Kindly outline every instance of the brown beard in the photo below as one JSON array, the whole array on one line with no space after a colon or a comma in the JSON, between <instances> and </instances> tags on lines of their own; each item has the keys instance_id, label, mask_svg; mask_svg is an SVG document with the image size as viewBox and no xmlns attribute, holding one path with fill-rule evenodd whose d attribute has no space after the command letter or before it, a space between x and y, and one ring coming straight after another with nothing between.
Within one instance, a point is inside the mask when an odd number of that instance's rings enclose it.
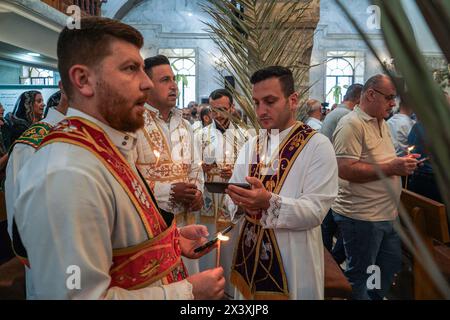
<instances>
[{"instance_id":1,"label":"brown beard","mask_svg":"<svg viewBox=\"0 0 450 320\"><path fill-rule=\"evenodd\" d=\"M102 81L97 82L99 106L99 112L112 128L121 131L130 132L134 132L143 127L144 123L143 112L135 114L138 116L133 117L132 109L137 101L133 101L133 106L128 108L130 101L123 96L115 92L106 82L101 80ZM145 100L145 96L141 98Z\"/></svg>"}]
</instances>

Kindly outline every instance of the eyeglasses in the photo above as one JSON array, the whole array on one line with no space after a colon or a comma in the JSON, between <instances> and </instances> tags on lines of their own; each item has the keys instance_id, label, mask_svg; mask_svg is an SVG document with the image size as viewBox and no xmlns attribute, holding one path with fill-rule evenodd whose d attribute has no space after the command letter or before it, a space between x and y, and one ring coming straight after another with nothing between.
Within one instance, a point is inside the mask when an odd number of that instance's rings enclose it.
<instances>
[{"instance_id":1,"label":"eyeglasses","mask_svg":"<svg viewBox=\"0 0 450 320\"><path fill-rule=\"evenodd\" d=\"M395 100L399 97L396 95L387 95L380 91L376 89L373 88L371 89L378 93L384 96L384 98L388 101Z\"/></svg>"}]
</instances>

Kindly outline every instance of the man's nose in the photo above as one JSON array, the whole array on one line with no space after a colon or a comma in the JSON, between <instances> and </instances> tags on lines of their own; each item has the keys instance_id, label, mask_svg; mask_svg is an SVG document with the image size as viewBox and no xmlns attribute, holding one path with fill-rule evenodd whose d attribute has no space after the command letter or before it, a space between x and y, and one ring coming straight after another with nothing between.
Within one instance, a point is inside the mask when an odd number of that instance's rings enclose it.
<instances>
[{"instance_id":1,"label":"man's nose","mask_svg":"<svg viewBox=\"0 0 450 320\"><path fill-rule=\"evenodd\" d=\"M152 89L154 86L153 82L144 72L143 82L142 80L141 86L141 90L143 90L143 91Z\"/></svg>"}]
</instances>

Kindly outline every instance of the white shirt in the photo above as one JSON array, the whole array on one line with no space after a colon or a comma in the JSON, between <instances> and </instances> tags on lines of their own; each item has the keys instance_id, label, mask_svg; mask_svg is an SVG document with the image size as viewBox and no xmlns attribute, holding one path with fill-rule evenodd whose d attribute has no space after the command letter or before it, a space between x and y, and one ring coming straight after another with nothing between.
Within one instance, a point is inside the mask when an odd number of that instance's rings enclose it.
<instances>
[{"instance_id":1,"label":"white shirt","mask_svg":"<svg viewBox=\"0 0 450 320\"><path fill-rule=\"evenodd\" d=\"M280 191L281 206L278 212L279 216L276 220L273 215L275 208L272 202L270 207L261 220L263 227L274 229L286 273L290 295L290 299L298 300L309 299L324 299L324 269L322 236L320 226L337 194L338 188L338 176L337 163L332 145L328 139L320 133L316 133L308 142L295 161ZM236 163L231 182L246 182L245 177L249 175L249 159L254 159L247 154L253 149L257 138L252 138L242 149ZM274 148L269 152L264 148L260 156L269 160L278 149ZM279 134L279 142L284 139L292 128L288 128ZM237 209L227 195L227 204L232 207L230 211L235 213ZM235 297L243 297L236 289ZM240 227L242 227L242 221L239 221ZM272 135L271 140L277 137Z\"/></svg>"},{"instance_id":2,"label":"white shirt","mask_svg":"<svg viewBox=\"0 0 450 320\"><path fill-rule=\"evenodd\" d=\"M19 171L30 158L34 154L35 150L32 146L22 143L17 143L14 147L9 157L6 170L5 189L5 198L7 210L8 232L12 239L12 224L14 213L13 204L16 197L16 193L15 189L17 176ZM62 120L63 120L65 116L54 108L49 108L47 116L42 121L53 127Z\"/></svg>"},{"instance_id":3,"label":"white shirt","mask_svg":"<svg viewBox=\"0 0 450 320\"><path fill-rule=\"evenodd\" d=\"M322 122L319 120L315 118L311 117L309 117L306 123L309 126L314 129L319 131L322 127Z\"/></svg>"},{"instance_id":4,"label":"white shirt","mask_svg":"<svg viewBox=\"0 0 450 320\"><path fill-rule=\"evenodd\" d=\"M408 115L397 113L390 118L387 122L390 130L392 139L396 152L397 156L401 156L405 155L408 147L408 136L412 128L415 123Z\"/></svg>"},{"instance_id":5,"label":"white shirt","mask_svg":"<svg viewBox=\"0 0 450 320\"><path fill-rule=\"evenodd\" d=\"M14 204L17 226L28 255L31 268L31 285L33 292L26 297L30 299L192 299L192 285L186 280L163 286L159 280L145 288L134 290L126 290L118 287L108 288L111 280L109 273L112 263L113 249L124 248L139 244L148 239L140 217L130 199L120 184L94 154L81 147L66 143L52 143L38 150L19 172L17 185L18 197ZM118 131L91 117L75 109L69 109L67 117L76 116L89 120L101 127L127 160L131 159L130 155L136 144L136 135ZM70 282L70 266L80 267L80 289L69 289L65 281Z\"/></svg>"}]
</instances>

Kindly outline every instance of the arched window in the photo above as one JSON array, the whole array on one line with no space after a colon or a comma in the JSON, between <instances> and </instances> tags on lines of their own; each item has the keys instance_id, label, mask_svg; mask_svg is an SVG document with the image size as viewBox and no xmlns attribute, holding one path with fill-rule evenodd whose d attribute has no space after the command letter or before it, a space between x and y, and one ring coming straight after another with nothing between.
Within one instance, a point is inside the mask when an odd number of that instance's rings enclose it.
<instances>
[{"instance_id":1,"label":"arched window","mask_svg":"<svg viewBox=\"0 0 450 320\"><path fill-rule=\"evenodd\" d=\"M349 85L356 83L362 83L364 74L364 59L355 52L344 52L336 51L334 52L329 52L327 57L326 68L326 86L325 90L326 100L330 105L330 107L335 103L341 103Z\"/></svg>"}]
</instances>

